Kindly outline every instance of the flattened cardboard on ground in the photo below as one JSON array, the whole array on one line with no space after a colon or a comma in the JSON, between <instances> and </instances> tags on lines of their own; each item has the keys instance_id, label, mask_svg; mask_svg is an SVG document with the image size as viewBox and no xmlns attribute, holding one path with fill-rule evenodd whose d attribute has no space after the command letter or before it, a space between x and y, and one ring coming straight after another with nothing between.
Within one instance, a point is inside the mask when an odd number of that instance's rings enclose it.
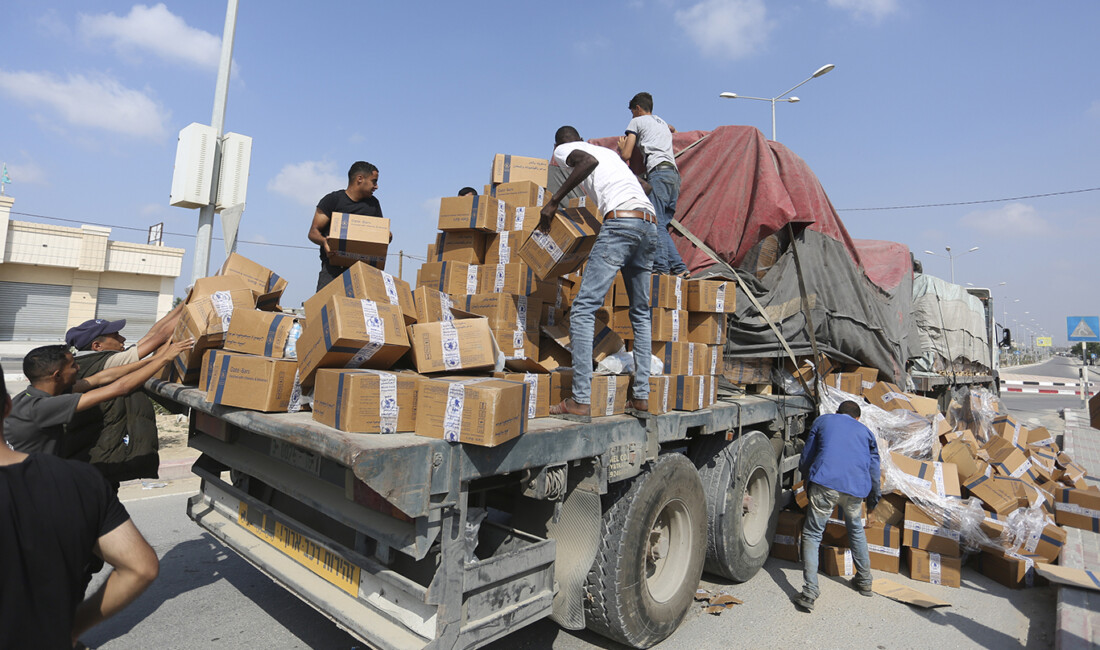
<instances>
[{"instance_id":1,"label":"flattened cardboard on ground","mask_svg":"<svg viewBox=\"0 0 1100 650\"><path fill-rule=\"evenodd\" d=\"M893 600L918 607L926 608L950 607L951 603L884 578L875 578L872 587L872 591Z\"/></svg>"},{"instance_id":2,"label":"flattened cardboard on ground","mask_svg":"<svg viewBox=\"0 0 1100 650\"><path fill-rule=\"evenodd\" d=\"M528 419L545 417L549 415L548 410L550 405L559 403L561 399L555 402L551 401L551 389L552 379L550 374L534 373L494 372L493 377L515 382L522 382L528 384L528 396L527 415Z\"/></svg>"},{"instance_id":3,"label":"flattened cardboard on ground","mask_svg":"<svg viewBox=\"0 0 1100 650\"><path fill-rule=\"evenodd\" d=\"M804 514L784 510L778 513L777 518L776 530L770 551L771 556L794 562L801 562L801 536L804 520Z\"/></svg>"},{"instance_id":4,"label":"flattened cardboard on ground","mask_svg":"<svg viewBox=\"0 0 1100 650\"><path fill-rule=\"evenodd\" d=\"M593 375L591 382L591 417L618 415L625 413L626 404L629 397L630 375Z\"/></svg>"},{"instance_id":5,"label":"flattened cardboard on ground","mask_svg":"<svg viewBox=\"0 0 1100 650\"><path fill-rule=\"evenodd\" d=\"M509 229L507 204L493 197L482 195L469 195L461 197L445 197L441 199L438 223L439 230L477 230L487 232L497 232Z\"/></svg>"},{"instance_id":6,"label":"flattened cardboard on ground","mask_svg":"<svg viewBox=\"0 0 1100 650\"><path fill-rule=\"evenodd\" d=\"M1100 591L1100 572L1063 566L1038 563L1034 568L1038 575L1054 583L1096 591Z\"/></svg>"},{"instance_id":7,"label":"flattened cardboard on ground","mask_svg":"<svg viewBox=\"0 0 1100 650\"><path fill-rule=\"evenodd\" d=\"M337 367L387 369L410 349L401 309L388 303L334 296L321 309L316 319L307 321L298 342L298 366L301 385L307 388L313 385L315 372L320 368Z\"/></svg>"},{"instance_id":8,"label":"flattened cardboard on ground","mask_svg":"<svg viewBox=\"0 0 1100 650\"><path fill-rule=\"evenodd\" d=\"M919 548L906 547L907 561L910 571L910 578L927 583L957 588L961 587L961 558L923 550Z\"/></svg>"},{"instance_id":9,"label":"flattened cardboard on ground","mask_svg":"<svg viewBox=\"0 0 1100 650\"><path fill-rule=\"evenodd\" d=\"M736 309L736 283L729 281L707 280L688 280L687 285L687 296L686 309L693 312L705 312L734 313Z\"/></svg>"},{"instance_id":10,"label":"flattened cardboard on ground","mask_svg":"<svg viewBox=\"0 0 1100 650\"><path fill-rule=\"evenodd\" d=\"M409 326L408 331L417 370L421 374L492 369L496 362L496 345L487 319L478 317L444 322L420 323Z\"/></svg>"},{"instance_id":11,"label":"flattened cardboard on ground","mask_svg":"<svg viewBox=\"0 0 1100 650\"><path fill-rule=\"evenodd\" d=\"M470 377L452 376L436 378L422 377L418 386L416 431L417 435L482 446L496 446L521 435L527 430L528 387L526 383L487 377Z\"/></svg>"},{"instance_id":12,"label":"flattened cardboard on ground","mask_svg":"<svg viewBox=\"0 0 1100 650\"><path fill-rule=\"evenodd\" d=\"M294 360L269 358L252 355L221 352L217 357L210 374L207 401L217 404L266 412L286 411L293 389L297 365Z\"/></svg>"},{"instance_id":13,"label":"flattened cardboard on ground","mask_svg":"<svg viewBox=\"0 0 1100 650\"><path fill-rule=\"evenodd\" d=\"M263 310L279 310L278 302L287 285L287 281L271 270L237 253L231 253L228 257L219 271L219 275L234 275L244 279L255 298L257 308Z\"/></svg>"},{"instance_id":14,"label":"flattened cardboard on ground","mask_svg":"<svg viewBox=\"0 0 1100 650\"><path fill-rule=\"evenodd\" d=\"M444 262L442 261L460 262L468 264L483 264L486 260L489 234L482 231L472 230L453 230L437 233L433 254L428 255L428 261Z\"/></svg>"},{"instance_id":15,"label":"flattened cardboard on ground","mask_svg":"<svg viewBox=\"0 0 1100 650\"><path fill-rule=\"evenodd\" d=\"M294 324L298 319L294 315L268 311L242 309L234 311L229 327L226 333L223 347L225 350L278 358L284 358L287 339Z\"/></svg>"},{"instance_id":16,"label":"flattened cardboard on ground","mask_svg":"<svg viewBox=\"0 0 1100 650\"><path fill-rule=\"evenodd\" d=\"M399 306L404 316L406 326L416 321L416 310L411 288L408 283L388 273L361 262L356 262L337 278L305 301L304 310L307 320L315 320L323 306L334 296L338 296L371 300L380 303L386 302Z\"/></svg>"},{"instance_id":17,"label":"flattened cardboard on ground","mask_svg":"<svg viewBox=\"0 0 1100 650\"><path fill-rule=\"evenodd\" d=\"M391 238L389 218L334 212L331 216L329 235L326 240L329 247L329 263L338 266L349 266L359 260L376 268L384 270L388 248Z\"/></svg>"},{"instance_id":18,"label":"flattened cardboard on ground","mask_svg":"<svg viewBox=\"0 0 1100 650\"><path fill-rule=\"evenodd\" d=\"M378 370L356 369L320 369L316 373L313 404L313 420L346 432L357 433L392 433L414 431L416 422L416 397L419 376L413 373L396 373Z\"/></svg>"},{"instance_id":19,"label":"flattened cardboard on ground","mask_svg":"<svg viewBox=\"0 0 1100 650\"><path fill-rule=\"evenodd\" d=\"M549 161L545 159L504 154L496 154L493 160L490 177L490 184L507 183L522 181L530 181L541 187L546 187L548 173Z\"/></svg>"}]
</instances>

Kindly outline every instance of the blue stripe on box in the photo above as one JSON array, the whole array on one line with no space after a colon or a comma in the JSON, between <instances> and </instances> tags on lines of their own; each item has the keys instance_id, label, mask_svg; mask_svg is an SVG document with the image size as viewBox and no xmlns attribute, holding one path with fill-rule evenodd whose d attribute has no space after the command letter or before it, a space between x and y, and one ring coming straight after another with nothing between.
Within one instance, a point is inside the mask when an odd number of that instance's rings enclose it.
<instances>
[{"instance_id":1,"label":"blue stripe on box","mask_svg":"<svg viewBox=\"0 0 1100 650\"><path fill-rule=\"evenodd\" d=\"M980 478L968 484L965 484L965 487L971 490L987 480L989 478L983 474Z\"/></svg>"},{"instance_id":2,"label":"blue stripe on box","mask_svg":"<svg viewBox=\"0 0 1100 650\"><path fill-rule=\"evenodd\" d=\"M479 204L480 196L475 194L472 198L472 206L470 215L469 228L473 229L476 228L476 222L479 209Z\"/></svg>"},{"instance_id":3,"label":"blue stripe on box","mask_svg":"<svg viewBox=\"0 0 1100 650\"><path fill-rule=\"evenodd\" d=\"M223 394L228 374L229 365L231 360L230 356L225 355L222 361L222 365L219 371L214 403L218 404L222 403Z\"/></svg>"},{"instance_id":4,"label":"blue stripe on box","mask_svg":"<svg viewBox=\"0 0 1100 650\"><path fill-rule=\"evenodd\" d=\"M350 215L344 212L341 222L340 236L338 243L338 251L342 252L346 252L348 239L348 231L350 223Z\"/></svg>"},{"instance_id":5,"label":"blue stripe on box","mask_svg":"<svg viewBox=\"0 0 1100 650\"><path fill-rule=\"evenodd\" d=\"M466 295L465 304L465 311L470 311L470 310L472 303L472 298L473 296L469 294Z\"/></svg>"},{"instance_id":6,"label":"blue stripe on box","mask_svg":"<svg viewBox=\"0 0 1100 650\"><path fill-rule=\"evenodd\" d=\"M272 272L267 285L265 291L269 292L273 290L281 278L278 274Z\"/></svg>"},{"instance_id":7,"label":"blue stripe on box","mask_svg":"<svg viewBox=\"0 0 1100 650\"><path fill-rule=\"evenodd\" d=\"M506 154L504 157L503 176L503 182L510 182L510 177L511 155Z\"/></svg>"},{"instance_id":8,"label":"blue stripe on box","mask_svg":"<svg viewBox=\"0 0 1100 650\"><path fill-rule=\"evenodd\" d=\"M442 257L445 244L446 237L447 231L441 231L437 239L437 256L436 261L443 261Z\"/></svg>"},{"instance_id":9,"label":"blue stripe on box","mask_svg":"<svg viewBox=\"0 0 1100 650\"><path fill-rule=\"evenodd\" d=\"M1044 541L1057 547L1061 547L1063 544L1063 542L1052 538L1044 534L1040 534L1040 540Z\"/></svg>"},{"instance_id":10,"label":"blue stripe on box","mask_svg":"<svg viewBox=\"0 0 1100 650\"><path fill-rule=\"evenodd\" d=\"M322 308L320 316L324 343L326 350L331 350L332 343L331 334L329 327L329 318L327 305Z\"/></svg>"},{"instance_id":11,"label":"blue stripe on box","mask_svg":"<svg viewBox=\"0 0 1100 650\"><path fill-rule=\"evenodd\" d=\"M338 388L335 403L335 424L333 428L340 429L342 412L344 389L345 377L346 373L340 372L338 379Z\"/></svg>"},{"instance_id":12,"label":"blue stripe on box","mask_svg":"<svg viewBox=\"0 0 1100 650\"><path fill-rule=\"evenodd\" d=\"M883 530L883 545L887 547L891 547L891 526L887 525L884 525Z\"/></svg>"},{"instance_id":13,"label":"blue stripe on box","mask_svg":"<svg viewBox=\"0 0 1100 650\"><path fill-rule=\"evenodd\" d=\"M273 356L274 345L276 333L284 318L289 317L284 315L279 315L273 320L266 337L264 347L264 356L269 357Z\"/></svg>"},{"instance_id":14,"label":"blue stripe on box","mask_svg":"<svg viewBox=\"0 0 1100 650\"><path fill-rule=\"evenodd\" d=\"M928 467L928 465L922 462L920 470L917 477L923 479L927 471Z\"/></svg>"},{"instance_id":15,"label":"blue stripe on box","mask_svg":"<svg viewBox=\"0 0 1100 650\"><path fill-rule=\"evenodd\" d=\"M676 398L675 400L677 409L683 409L685 379L684 375L677 375L676 392Z\"/></svg>"},{"instance_id":16,"label":"blue stripe on box","mask_svg":"<svg viewBox=\"0 0 1100 650\"><path fill-rule=\"evenodd\" d=\"M219 352L218 350L211 350L209 355L206 369L207 371L206 383L203 387L204 391L209 391L210 382L212 381L215 364L215 360Z\"/></svg>"},{"instance_id":17,"label":"blue stripe on box","mask_svg":"<svg viewBox=\"0 0 1100 650\"><path fill-rule=\"evenodd\" d=\"M444 261L441 266L438 287L439 292L445 292L444 290L446 275L448 268L448 262Z\"/></svg>"},{"instance_id":18,"label":"blue stripe on box","mask_svg":"<svg viewBox=\"0 0 1100 650\"><path fill-rule=\"evenodd\" d=\"M346 297L354 297L355 293L352 283L350 269L342 274L342 277L344 289L344 293Z\"/></svg>"},{"instance_id":19,"label":"blue stripe on box","mask_svg":"<svg viewBox=\"0 0 1100 650\"><path fill-rule=\"evenodd\" d=\"M1088 576L1097 587L1100 590L1100 581L1097 577L1093 572L1089 570L1085 570L1086 575Z\"/></svg>"},{"instance_id":20,"label":"blue stripe on box","mask_svg":"<svg viewBox=\"0 0 1100 650\"><path fill-rule=\"evenodd\" d=\"M530 387L527 382L523 382L523 395L521 404L529 404L530 398L529 391ZM528 424L528 419L526 416L526 408L520 419L520 433L521 435L527 432Z\"/></svg>"},{"instance_id":21,"label":"blue stripe on box","mask_svg":"<svg viewBox=\"0 0 1100 650\"><path fill-rule=\"evenodd\" d=\"M671 374L671 367L672 346L669 342L664 344L665 349L664 362L664 374Z\"/></svg>"},{"instance_id":22,"label":"blue stripe on box","mask_svg":"<svg viewBox=\"0 0 1100 650\"><path fill-rule=\"evenodd\" d=\"M912 536L912 547L919 548L920 540L920 533L915 530L911 530Z\"/></svg>"}]
</instances>

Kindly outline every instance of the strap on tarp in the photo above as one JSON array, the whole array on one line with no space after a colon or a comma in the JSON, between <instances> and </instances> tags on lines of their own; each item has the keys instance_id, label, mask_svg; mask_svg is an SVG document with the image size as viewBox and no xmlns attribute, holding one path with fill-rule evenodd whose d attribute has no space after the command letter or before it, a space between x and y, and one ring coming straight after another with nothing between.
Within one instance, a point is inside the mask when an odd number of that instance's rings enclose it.
<instances>
[{"instance_id":1,"label":"strap on tarp","mask_svg":"<svg viewBox=\"0 0 1100 650\"><path fill-rule=\"evenodd\" d=\"M800 294L802 309L806 322L807 332L810 339L814 360L814 380L815 388L814 392L815 402L819 400L820 390L820 378L821 358L816 341L815 330L811 312L808 303L808 298L796 240L792 226L789 221L786 226L794 259Z\"/></svg>"}]
</instances>

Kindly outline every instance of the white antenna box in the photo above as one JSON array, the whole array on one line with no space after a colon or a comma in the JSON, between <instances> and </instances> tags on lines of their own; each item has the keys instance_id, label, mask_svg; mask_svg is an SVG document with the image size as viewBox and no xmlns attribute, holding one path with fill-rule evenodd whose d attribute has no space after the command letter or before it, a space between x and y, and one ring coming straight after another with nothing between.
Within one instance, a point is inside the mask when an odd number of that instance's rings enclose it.
<instances>
[{"instance_id":1,"label":"white antenna box","mask_svg":"<svg viewBox=\"0 0 1100 650\"><path fill-rule=\"evenodd\" d=\"M217 142L216 131L214 127L197 123L192 123L180 130L170 193L170 205L187 208L200 208L210 203L215 153Z\"/></svg>"}]
</instances>

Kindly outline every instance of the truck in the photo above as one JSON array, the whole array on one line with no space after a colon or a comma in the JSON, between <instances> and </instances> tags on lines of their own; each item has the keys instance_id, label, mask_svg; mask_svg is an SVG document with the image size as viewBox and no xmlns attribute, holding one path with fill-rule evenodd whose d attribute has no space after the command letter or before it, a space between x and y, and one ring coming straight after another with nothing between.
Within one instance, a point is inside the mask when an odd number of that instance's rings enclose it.
<instances>
[{"instance_id":1,"label":"truck","mask_svg":"<svg viewBox=\"0 0 1100 650\"><path fill-rule=\"evenodd\" d=\"M688 612L703 570L740 582L750 580L766 561L778 518L796 479L803 434L818 412L811 389L752 395L726 388L710 408L641 419L627 415L596 418L585 424L552 418L530 419L526 433L500 446L482 447L409 434L348 434L315 422L308 413L261 413L213 404L197 388L153 379L146 388L164 404L190 412L189 444L202 453L192 468L201 479L200 492L188 501L187 514L194 522L289 591L374 648L479 648L547 616L566 629L588 629L632 647L650 647L672 634ZM677 241L692 272L735 275L741 285L724 352L725 358L827 357L877 368L884 379L909 384L908 361L920 356L912 314L913 272L908 249L898 244L851 240L806 164L750 127L720 127L714 131L677 133L674 142L683 178L678 222L695 239Z\"/></svg>"}]
</instances>

